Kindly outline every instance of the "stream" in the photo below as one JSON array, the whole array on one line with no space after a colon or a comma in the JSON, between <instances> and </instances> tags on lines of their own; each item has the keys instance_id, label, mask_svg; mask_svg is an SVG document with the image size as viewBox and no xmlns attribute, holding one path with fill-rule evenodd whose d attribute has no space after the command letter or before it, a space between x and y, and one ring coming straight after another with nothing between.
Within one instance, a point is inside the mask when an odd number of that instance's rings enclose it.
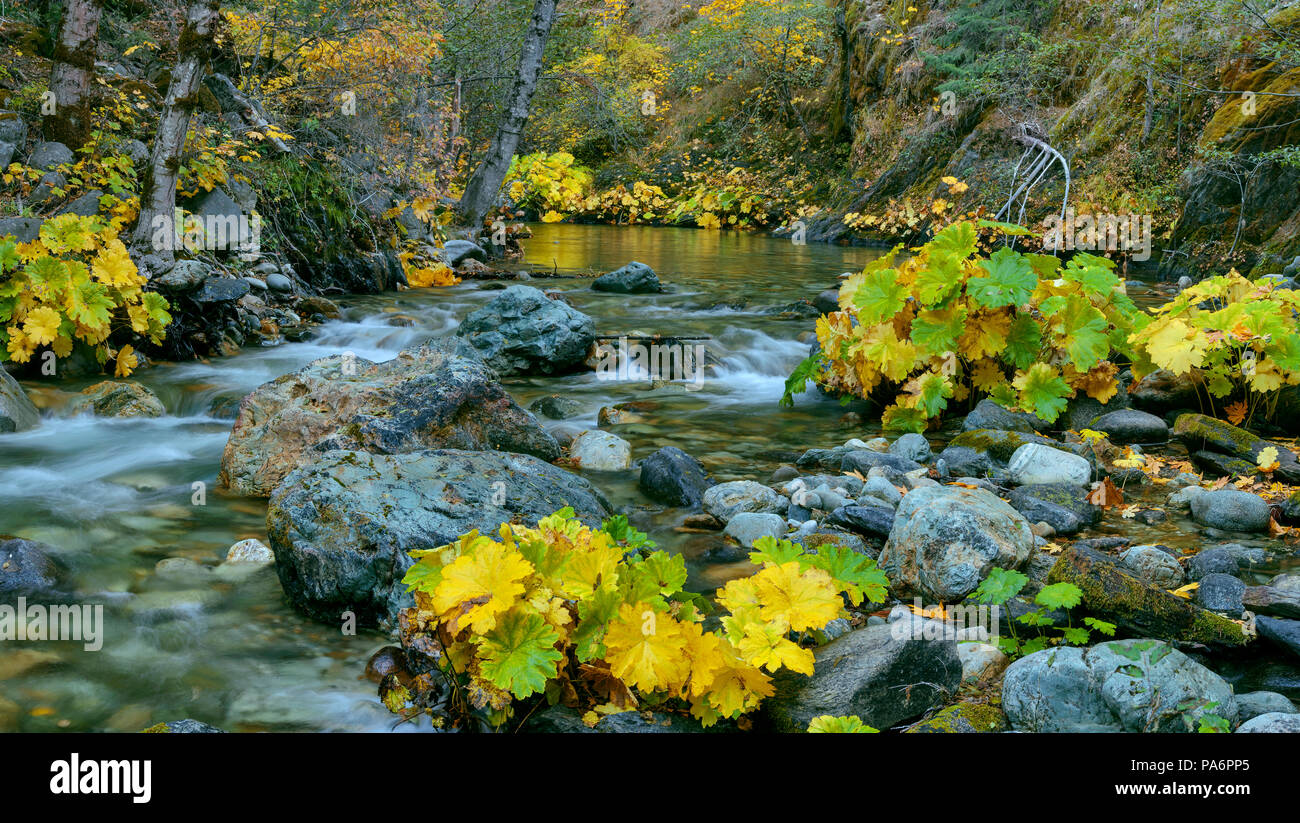
<instances>
[{"instance_id":1,"label":"stream","mask_svg":"<svg viewBox=\"0 0 1300 823\"><path fill-rule=\"evenodd\" d=\"M383 708L363 670L368 656L389 642L385 634L363 631L352 637L300 617L285 603L272 571L242 582L226 581L212 572L233 543L249 537L265 540L265 502L225 495L216 485L220 459L239 399L259 385L318 358L347 351L378 362L431 338L453 333L460 319L496 295L489 282L475 281L449 288L338 298L344 317L324 324L306 341L253 349L208 362L158 363L134 376L158 395L170 413L158 419L66 418L57 411L73 393L101 379L25 381L24 386L46 417L35 431L0 436L0 531L55 546L80 599L106 606L103 649L90 653L74 642L31 642L0 651L0 731L136 731L158 722L190 717L233 731L412 731ZM781 319L762 310L814 297L843 271L860 268L881 251L860 247L806 246L759 236L680 229L538 224L517 269L560 274L528 284L565 293L577 309L596 318L600 334L641 333L700 338L718 364L695 392L675 383L653 388L648 381L600 382L594 373L504 381L522 407L547 394L559 394L581 403L582 411L568 423L594 428L600 407L638 400L637 420L606 427L632 443L634 459L671 444L700 459L717 481L766 478L810 447L827 447L878 434L878 421L857 422L838 403L809 392L788 409L778 406L786 375L807 353L812 319ZM717 536L676 532L685 513L655 506L637 492L635 473L584 473L662 547L686 554L693 589L711 588L735 573L700 560ZM668 295L630 295L594 293L576 273L610 271L632 260L647 263L672 288ZM1137 543L1195 538L1194 529L1178 516L1153 528L1108 515L1098 534L1125 534ZM155 564L172 556L199 562L189 573L155 574Z\"/></svg>"}]
</instances>

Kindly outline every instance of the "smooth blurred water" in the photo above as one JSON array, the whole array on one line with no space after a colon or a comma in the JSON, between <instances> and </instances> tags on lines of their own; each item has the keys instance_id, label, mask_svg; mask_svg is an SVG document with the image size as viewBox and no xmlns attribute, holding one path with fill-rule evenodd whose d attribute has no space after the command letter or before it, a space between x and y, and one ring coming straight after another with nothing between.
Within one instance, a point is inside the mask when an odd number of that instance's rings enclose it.
<instances>
[{"instance_id":1,"label":"smooth blurred water","mask_svg":"<svg viewBox=\"0 0 1300 823\"><path fill-rule=\"evenodd\" d=\"M46 415L39 429L0 437L0 533L40 540L54 547L80 601L106 605L103 650L91 653L72 642L12 642L0 646L0 730L137 730L155 722L191 717L231 730L384 730L395 721L378 703L373 684L362 678L365 660L388 639L375 632L352 637L301 618L286 605L273 572L236 584L211 574L232 543L250 536L265 540L265 502L228 496L217 487L217 472L236 404L253 388L318 358L346 352L375 361L390 359L402 349L454 331L461 318L496 295L476 282L448 288L341 299L345 317L322 325L309 341L245 350L240 356L200 362L158 364L134 376L161 398L169 414L157 419L60 418L58 410L72 394L97 380L45 379L23 384ZM594 427L600 407L629 400L652 401L642 423L613 427L642 456L670 442L703 459L720 479L763 474L794 449L860 434L841 425L839 404L803 397L792 411L776 406L787 373L808 351L797 338L812 322L764 317L760 309L814 296L844 270L859 267L877 252L689 230L539 225L519 268L557 270L567 277L536 279L530 285L564 292L577 308L596 317L601 332L698 336L718 363L698 390L601 381L592 374L508 382L523 406L545 393L561 393L583 404L577 425ZM576 273L611 270L633 259L650 264L674 290L664 296L599 295ZM653 530L661 545L682 548L684 539L670 528L681 520L647 504L626 474L591 478ZM190 558L202 566L193 574L169 577L153 573L156 562L169 557ZM193 505L196 482L205 491L205 505Z\"/></svg>"}]
</instances>

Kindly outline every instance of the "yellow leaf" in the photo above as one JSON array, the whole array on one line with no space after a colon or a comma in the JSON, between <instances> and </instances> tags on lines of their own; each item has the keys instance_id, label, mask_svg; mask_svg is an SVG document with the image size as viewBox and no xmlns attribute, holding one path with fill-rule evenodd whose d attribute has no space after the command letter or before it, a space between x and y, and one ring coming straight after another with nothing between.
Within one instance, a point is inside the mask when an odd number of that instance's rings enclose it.
<instances>
[{"instance_id":1,"label":"yellow leaf","mask_svg":"<svg viewBox=\"0 0 1300 823\"><path fill-rule=\"evenodd\" d=\"M689 677L689 660L681 651L686 638L679 623L668 615L654 612L647 603L634 604L624 604L620 609L618 618L609 624L605 635L606 659L615 675L629 685L645 692L659 690L677 690Z\"/></svg>"},{"instance_id":2,"label":"yellow leaf","mask_svg":"<svg viewBox=\"0 0 1300 823\"><path fill-rule=\"evenodd\" d=\"M138 365L138 359L134 351L132 346L128 344L123 346L116 357L115 376L120 377L128 377Z\"/></svg>"},{"instance_id":3,"label":"yellow leaf","mask_svg":"<svg viewBox=\"0 0 1300 823\"><path fill-rule=\"evenodd\" d=\"M752 578L758 595L760 617L772 624L783 623L796 632L821 628L840 615L843 604L837 589L826 572L818 569L801 570L798 562L793 561L777 566L767 566Z\"/></svg>"},{"instance_id":4,"label":"yellow leaf","mask_svg":"<svg viewBox=\"0 0 1300 823\"><path fill-rule=\"evenodd\" d=\"M60 315L53 309L47 306L42 306L29 312L26 316L23 327L24 331L33 344L40 345L52 343L56 338L61 320Z\"/></svg>"},{"instance_id":5,"label":"yellow leaf","mask_svg":"<svg viewBox=\"0 0 1300 823\"><path fill-rule=\"evenodd\" d=\"M496 626L497 617L505 613L524 592L526 587L520 582L533 572L533 567L520 553L488 538L480 538L471 542L470 553L463 554L444 569L441 581L434 593L434 607L449 622L449 629L455 636L467 622L474 633L485 634Z\"/></svg>"}]
</instances>

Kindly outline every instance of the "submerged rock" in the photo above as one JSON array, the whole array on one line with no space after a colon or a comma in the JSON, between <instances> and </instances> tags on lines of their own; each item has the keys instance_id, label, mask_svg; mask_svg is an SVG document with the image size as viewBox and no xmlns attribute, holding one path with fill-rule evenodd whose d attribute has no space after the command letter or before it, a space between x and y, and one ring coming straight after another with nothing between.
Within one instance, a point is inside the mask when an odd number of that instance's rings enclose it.
<instances>
[{"instance_id":1,"label":"submerged rock","mask_svg":"<svg viewBox=\"0 0 1300 823\"><path fill-rule=\"evenodd\" d=\"M504 290L486 305L468 315L455 333L469 343L491 367L503 376L518 374L563 374L582 368L595 341L595 321L560 300L553 300L540 290L528 286L516 285Z\"/></svg>"},{"instance_id":2,"label":"submerged rock","mask_svg":"<svg viewBox=\"0 0 1300 823\"><path fill-rule=\"evenodd\" d=\"M670 506L685 507L694 507L699 505L709 485L701 463L680 449L672 446L665 446L641 461L638 488L647 496L656 501Z\"/></svg>"},{"instance_id":3,"label":"submerged rock","mask_svg":"<svg viewBox=\"0 0 1300 823\"><path fill-rule=\"evenodd\" d=\"M78 414L88 411L97 416L126 418L133 417L159 417L165 414L166 410L160 399L151 391L135 381L123 380L112 380L101 382L84 389L79 397L74 398L67 407L68 414Z\"/></svg>"},{"instance_id":4,"label":"submerged rock","mask_svg":"<svg viewBox=\"0 0 1300 823\"><path fill-rule=\"evenodd\" d=\"M494 534L502 522L532 523L569 505L584 522L596 527L610 512L609 503L585 479L527 455L445 449L391 455L335 450L288 475L270 499L266 524L282 587L295 607L321 622L338 624L344 612L353 611L360 626L372 626L394 617L397 611L414 603L400 580L412 563L409 551L446 545L471 530Z\"/></svg>"},{"instance_id":5,"label":"submerged rock","mask_svg":"<svg viewBox=\"0 0 1300 823\"><path fill-rule=\"evenodd\" d=\"M221 483L240 494L266 497L286 474L331 449L351 449L380 454L394 454L435 447L519 452L553 460L560 455L559 445L530 414L519 408L484 363L437 348L425 347L404 351L392 360L377 365L348 354L324 358L263 385L244 398L222 458Z\"/></svg>"},{"instance_id":6,"label":"submerged rock","mask_svg":"<svg viewBox=\"0 0 1300 823\"><path fill-rule=\"evenodd\" d=\"M20 596L27 597L51 594L58 589L63 576L61 567L50 557L54 549L48 545L20 538L0 539L0 602L14 601Z\"/></svg>"},{"instance_id":7,"label":"submerged rock","mask_svg":"<svg viewBox=\"0 0 1300 823\"><path fill-rule=\"evenodd\" d=\"M880 565L886 571L896 594L917 593L927 598L927 602L957 603L977 588L992 568L1017 569L1026 562L1034 545L1034 538L1027 520L1008 504L984 489L970 489L954 486L935 486L918 489L907 494L899 505L892 529L880 557Z\"/></svg>"},{"instance_id":8,"label":"submerged rock","mask_svg":"<svg viewBox=\"0 0 1300 823\"><path fill-rule=\"evenodd\" d=\"M597 291L626 294L637 294L658 293L663 290L660 280L652 268L644 263L634 261L618 269L602 275L593 281L591 288Z\"/></svg>"}]
</instances>

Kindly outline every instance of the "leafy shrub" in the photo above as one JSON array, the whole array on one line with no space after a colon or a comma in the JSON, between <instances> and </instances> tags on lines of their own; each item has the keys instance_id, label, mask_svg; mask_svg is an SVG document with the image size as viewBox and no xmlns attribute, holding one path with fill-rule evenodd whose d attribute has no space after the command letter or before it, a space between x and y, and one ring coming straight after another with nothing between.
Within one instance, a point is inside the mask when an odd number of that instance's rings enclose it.
<instances>
[{"instance_id":1,"label":"leafy shrub","mask_svg":"<svg viewBox=\"0 0 1300 823\"><path fill-rule=\"evenodd\" d=\"M947 226L913 256L900 261L900 246L846 280L839 291L839 310L817 319L817 335L822 350L799 366L788 383L784 403L811 378L836 393L863 398L894 395L881 417L887 429L919 432L938 419L950 402L959 403L985 395L1006 406L1019 408L1053 422L1078 391L1105 402L1119 390L1112 351L1125 354L1138 312L1109 260L1080 253L1063 266L1056 256L1022 253L1006 247L984 254L976 222L963 221ZM1023 228L980 220L978 226L993 232L1028 234Z\"/></svg>"},{"instance_id":2,"label":"leafy shrub","mask_svg":"<svg viewBox=\"0 0 1300 823\"><path fill-rule=\"evenodd\" d=\"M807 731L811 733L878 733L877 729L867 725L856 715L842 716L822 715L811 719Z\"/></svg>"},{"instance_id":3,"label":"leafy shrub","mask_svg":"<svg viewBox=\"0 0 1300 823\"><path fill-rule=\"evenodd\" d=\"M1137 351L1133 371L1136 378L1158 367L1179 375L1190 374L1195 384L1212 398L1238 401L1246 406L1233 416L1238 423L1262 411L1266 417L1271 417L1280 387L1300 384L1300 329L1296 320L1300 305L1300 291L1279 288L1271 281L1250 281L1235 271L1207 279L1187 289L1154 311L1152 317L1130 338Z\"/></svg>"},{"instance_id":4,"label":"leafy shrub","mask_svg":"<svg viewBox=\"0 0 1300 823\"><path fill-rule=\"evenodd\" d=\"M557 222L566 214L580 210L592 184L591 170L575 165L574 157L566 152L552 153L536 152L531 154L513 157L505 179L508 192L518 206L535 210L545 222Z\"/></svg>"},{"instance_id":5,"label":"leafy shrub","mask_svg":"<svg viewBox=\"0 0 1300 823\"><path fill-rule=\"evenodd\" d=\"M1070 609L1080 604L1083 593L1075 584L1062 582L1043 587L1034 597L1035 608L1007 622L1012 630L1012 637L999 637L998 645L1005 654L1014 657L1031 654L1054 644L1086 645L1090 642L1093 629L1106 636L1114 636L1117 626L1090 616L1083 619L1084 626L1057 627L1047 612L1054 609ZM1028 576L1016 571L994 568L971 596L977 602L1001 607L1016 597L1028 582ZM1016 622L1037 629L1037 636L1021 638L1015 630ZM1048 629L1060 630L1060 636L1050 636L1043 632Z\"/></svg>"},{"instance_id":6,"label":"leafy shrub","mask_svg":"<svg viewBox=\"0 0 1300 823\"><path fill-rule=\"evenodd\" d=\"M0 240L0 360L29 361L39 347L48 345L58 358L70 355L75 340L92 346L101 365L113 359L117 376L127 376L139 362L130 343L115 349L110 341L115 332L142 334L159 344L171 319L167 301L159 293L143 291L146 284L113 228L97 218L65 213L42 223L37 240L19 244L11 235Z\"/></svg>"},{"instance_id":7,"label":"leafy shrub","mask_svg":"<svg viewBox=\"0 0 1300 823\"><path fill-rule=\"evenodd\" d=\"M822 546L814 555L787 541L763 538L749 558L761 568L751 577L731 581L718 593L717 602L727 610L719 631L704 631L701 624L708 601L682 590L688 576L682 557L658 551L620 515L594 529L581 523L567 507L529 527L502 523L498 541L473 531L450 545L411 554L418 560L403 580L415 594L416 606L402 617L405 624L438 637L440 669L457 694L465 695L465 711L486 711L490 723L499 726L512 716L514 702L544 694L549 702L623 707L680 700L705 726L749 712L774 691L768 674L784 667L807 674L813 672L813 652L800 643L844 613L844 603L883 602L888 581L870 559L835 546Z\"/></svg>"}]
</instances>

